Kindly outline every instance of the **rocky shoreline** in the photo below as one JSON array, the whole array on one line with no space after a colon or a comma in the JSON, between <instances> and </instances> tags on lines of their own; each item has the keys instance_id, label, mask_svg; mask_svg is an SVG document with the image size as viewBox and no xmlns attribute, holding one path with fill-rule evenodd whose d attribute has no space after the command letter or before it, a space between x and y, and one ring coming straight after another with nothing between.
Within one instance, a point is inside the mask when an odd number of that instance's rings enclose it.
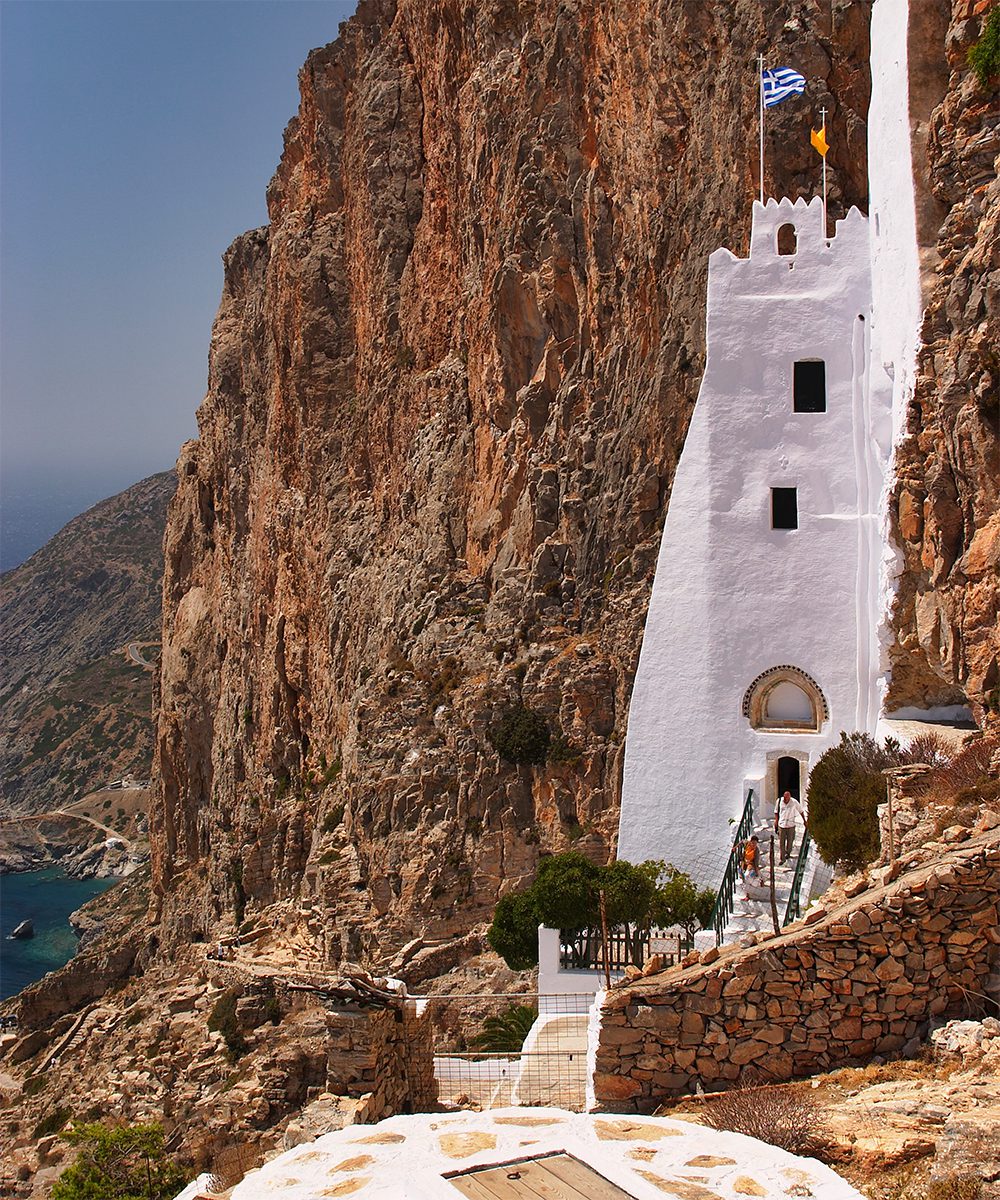
<instances>
[{"instance_id":1,"label":"rocky shoreline","mask_svg":"<svg viewBox=\"0 0 1000 1200\"><path fill-rule=\"evenodd\" d=\"M128 877L148 862L148 848L130 846L124 840L111 837L102 838L95 828L95 840L76 848L60 840L51 841L37 836L19 837L6 828L0 835L0 876L24 873L55 867L61 868L67 876L80 879L95 878L99 879Z\"/></svg>"}]
</instances>

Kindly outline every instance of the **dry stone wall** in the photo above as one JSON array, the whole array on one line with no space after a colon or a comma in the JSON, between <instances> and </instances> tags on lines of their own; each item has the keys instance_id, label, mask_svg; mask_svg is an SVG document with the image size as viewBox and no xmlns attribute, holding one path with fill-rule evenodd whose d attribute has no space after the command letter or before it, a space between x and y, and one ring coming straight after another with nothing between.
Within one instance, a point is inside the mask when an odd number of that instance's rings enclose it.
<instances>
[{"instance_id":1,"label":"dry stone wall","mask_svg":"<svg viewBox=\"0 0 1000 1200\"><path fill-rule=\"evenodd\" d=\"M326 1090L333 1094L367 1098L365 1110L359 1120L370 1121L398 1113L428 1110L437 1100L437 1090L433 1064L432 1028L428 1019L417 1015L414 1004L409 1002L402 1006L380 1010L336 1011L327 1015L328 1051Z\"/></svg>"},{"instance_id":2,"label":"dry stone wall","mask_svg":"<svg viewBox=\"0 0 1000 1200\"><path fill-rule=\"evenodd\" d=\"M924 865L827 913L820 907L783 935L753 947L706 951L695 966L678 968L611 991L603 1008L594 1082L600 1107L631 1110L649 1107L662 1097L683 1093L699 1083L706 1091L728 1086L742 1079L782 1080L810 1075L843 1063L897 1051L924 1032L931 1018L963 1014L976 994L982 994L1000 951L1000 838L995 828L931 865Z\"/></svg>"}]
</instances>

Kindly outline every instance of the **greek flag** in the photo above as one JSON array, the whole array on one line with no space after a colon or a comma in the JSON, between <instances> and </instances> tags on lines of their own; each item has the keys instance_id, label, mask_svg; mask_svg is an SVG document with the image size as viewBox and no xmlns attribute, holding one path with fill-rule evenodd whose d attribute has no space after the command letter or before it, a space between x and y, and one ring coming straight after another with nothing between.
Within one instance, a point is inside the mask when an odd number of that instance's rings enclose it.
<instances>
[{"instance_id":1,"label":"greek flag","mask_svg":"<svg viewBox=\"0 0 1000 1200\"><path fill-rule=\"evenodd\" d=\"M789 96L801 94L804 90L806 85L805 79L802 75L787 67L763 70L761 75L763 95L763 102L765 107L773 107Z\"/></svg>"}]
</instances>

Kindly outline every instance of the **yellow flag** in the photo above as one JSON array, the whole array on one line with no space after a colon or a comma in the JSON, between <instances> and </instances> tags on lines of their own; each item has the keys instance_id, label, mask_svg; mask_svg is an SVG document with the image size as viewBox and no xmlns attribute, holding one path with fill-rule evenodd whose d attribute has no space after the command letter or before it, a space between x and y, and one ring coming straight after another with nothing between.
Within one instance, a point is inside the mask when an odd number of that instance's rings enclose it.
<instances>
[{"instance_id":1,"label":"yellow flag","mask_svg":"<svg viewBox=\"0 0 1000 1200\"><path fill-rule=\"evenodd\" d=\"M811 130L811 144L824 159L829 149L826 139L825 121L823 125L819 131Z\"/></svg>"}]
</instances>

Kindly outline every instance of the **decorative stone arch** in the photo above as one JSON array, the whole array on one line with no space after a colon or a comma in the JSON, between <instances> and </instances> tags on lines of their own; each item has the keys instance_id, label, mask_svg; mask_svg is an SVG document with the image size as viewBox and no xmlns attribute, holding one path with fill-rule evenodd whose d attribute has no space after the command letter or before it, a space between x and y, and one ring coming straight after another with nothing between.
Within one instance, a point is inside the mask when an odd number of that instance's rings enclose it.
<instances>
[{"instance_id":1,"label":"decorative stone arch","mask_svg":"<svg viewBox=\"0 0 1000 1200\"><path fill-rule=\"evenodd\" d=\"M818 732L829 716L829 707L820 687L814 679L799 668L787 664L773 667L757 676L745 692L742 704L742 712L753 728L761 731Z\"/></svg>"}]
</instances>

